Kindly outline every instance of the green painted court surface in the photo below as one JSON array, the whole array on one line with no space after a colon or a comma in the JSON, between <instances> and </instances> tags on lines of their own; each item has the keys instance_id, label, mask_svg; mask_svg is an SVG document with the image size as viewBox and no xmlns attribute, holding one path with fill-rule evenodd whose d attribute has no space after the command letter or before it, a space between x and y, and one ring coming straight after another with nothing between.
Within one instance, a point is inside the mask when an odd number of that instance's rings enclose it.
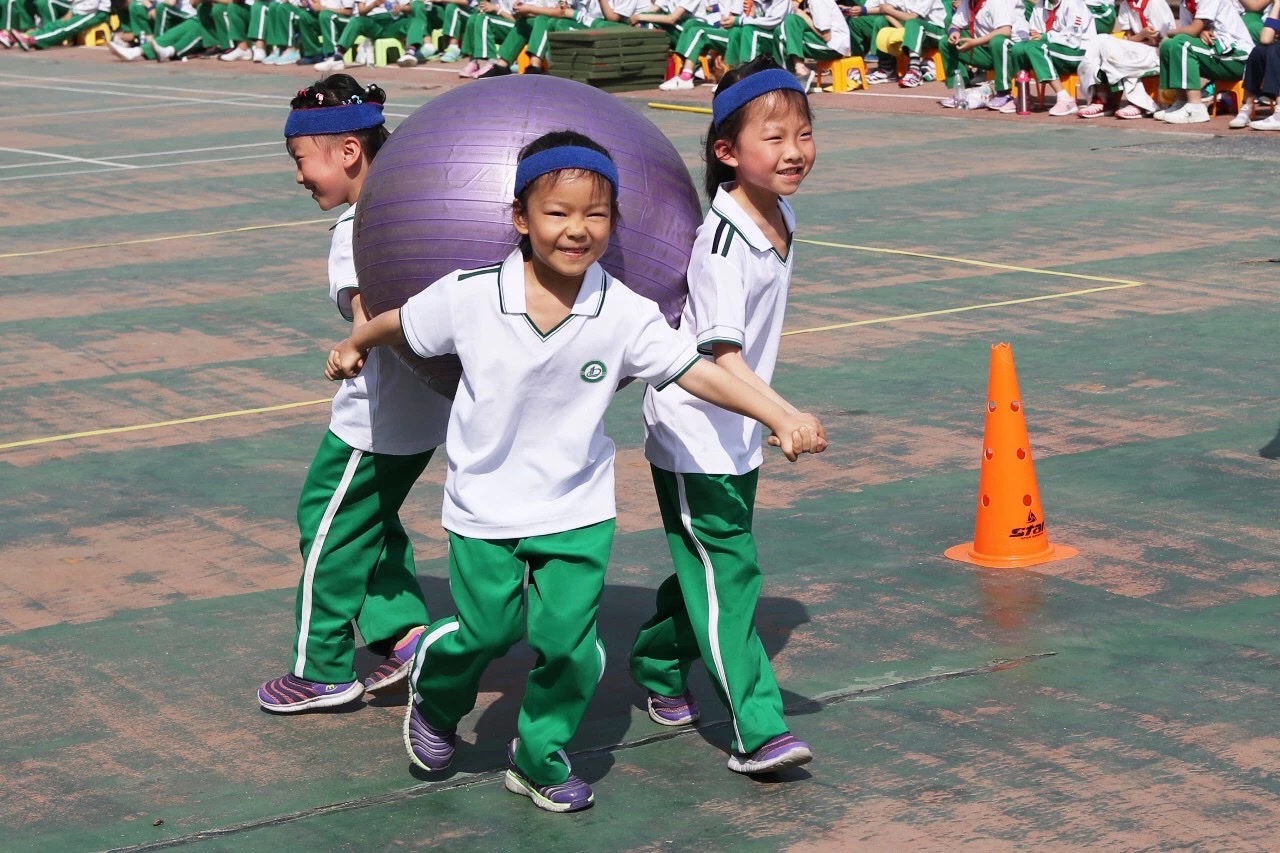
<instances>
[{"instance_id":1,"label":"green painted court surface","mask_svg":"<svg viewBox=\"0 0 1280 853\"><path fill-rule=\"evenodd\" d=\"M727 771L725 714L699 673L704 724L675 733L650 724L625 670L626 650L670 564L642 458L638 389L621 392L607 424L619 447L619 533L600 620L611 661L590 714L573 744L575 769L596 788L597 806L578 816L550 816L502 790L501 771L531 653L522 647L490 669L452 770L439 779L412 771L400 740L403 693L334 713L279 717L259 711L253 690L287 666L298 565L293 503L327 419L323 354L344 332L324 293L329 215L297 187L279 135L290 94L308 80L304 69L270 74L207 63L123 66L89 50L0 55L0 353L7 364L0 393L0 848L27 851L184 847L224 850L779 850L1274 849L1280 834L1280 741L1273 724L1280 668L1276 509L1280 495L1274 182L1277 142L1141 126L957 116L872 97L816 96L820 161L798 196L797 266L777 388L825 421L832 449L792 465L774 453L765 466L756 518L767 582L757 617L797 733L815 746L812 765L760 782ZM943 549L972 538L989 348L1012 342L1050 537L1081 556L1028 569L986 571L942 558ZM444 465L433 462L405 509L432 613L451 613L438 512ZM397 121L449 83L447 74L376 71ZM695 165L706 116L648 109L644 93L630 98Z\"/></svg>"}]
</instances>

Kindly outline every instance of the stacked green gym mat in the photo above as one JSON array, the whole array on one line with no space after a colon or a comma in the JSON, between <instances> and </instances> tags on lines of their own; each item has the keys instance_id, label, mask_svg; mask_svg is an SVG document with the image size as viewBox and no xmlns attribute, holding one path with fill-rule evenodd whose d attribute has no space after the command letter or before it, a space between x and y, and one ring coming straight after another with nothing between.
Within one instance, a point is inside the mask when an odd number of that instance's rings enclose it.
<instances>
[{"instance_id":1,"label":"stacked green gym mat","mask_svg":"<svg viewBox=\"0 0 1280 853\"><path fill-rule=\"evenodd\" d=\"M582 82L608 92L615 92L654 88L665 79L670 42L665 31L610 27L606 28L549 33L549 72L553 75Z\"/></svg>"}]
</instances>

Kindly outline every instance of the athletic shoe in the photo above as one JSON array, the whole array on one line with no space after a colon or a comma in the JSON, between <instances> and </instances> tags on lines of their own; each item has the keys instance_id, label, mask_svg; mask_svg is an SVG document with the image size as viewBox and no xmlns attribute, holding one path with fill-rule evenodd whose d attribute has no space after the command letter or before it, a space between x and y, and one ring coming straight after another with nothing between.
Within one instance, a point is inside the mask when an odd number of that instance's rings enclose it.
<instances>
[{"instance_id":1,"label":"athletic shoe","mask_svg":"<svg viewBox=\"0 0 1280 853\"><path fill-rule=\"evenodd\" d=\"M913 70L909 70L899 81L898 85L903 88L915 88L921 86L924 81L922 75L918 72Z\"/></svg>"},{"instance_id":2,"label":"athletic shoe","mask_svg":"<svg viewBox=\"0 0 1280 853\"><path fill-rule=\"evenodd\" d=\"M267 54L264 48L256 46L251 47L251 60L256 63L264 63Z\"/></svg>"},{"instance_id":3,"label":"athletic shoe","mask_svg":"<svg viewBox=\"0 0 1280 853\"><path fill-rule=\"evenodd\" d=\"M1048 111L1050 116L1060 117L1074 114L1078 112L1078 106L1073 96L1069 93L1065 91L1060 91L1057 96L1055 104Z\"/></svg>"},{"instance_id":4,"label":"athletic shoe","mask_svg":"<svg viewBox=\"0 0 1280 853\"><path fill-rule=\"evenodd\" d=\"M376 63L375 54L372 42L366 39L356 49L353 64L371 67Z\"/></svg>"},{"instance_id":5,"label":"athletic shoe","mask_svg":"<svg viewBox=\"0 0 1280 853\"><path fill-rule=\"evenodd\" d=\"M456 728L444 729L437 729L423 719L411 694L403 728L404 742L412 763L422 769L433 772L446 769L453 759L456 745Z\"/></svg>"},{"instance_id":6,"label":"athletic shoe","mask_svg":"<svg viewBox=\"0 0 1280 853\"><path fill-rule=\"evenodd\" d=\"M867 78L868 84L875 85L898 81L898 75L896 71L892 71L880 68L877 68L868 73Z\"/></svg>"},{"instance_id":7,"label":"athletic shoe","mask_svg":"<svg viewBox=\"0 0 1280 853\"><path fill-rule=\"evenodd\" d=\"M0 29L0 45L7 49L14 47L17 43L16 41L10 33Z\"/></svg>"},{"instance_id":8,"label":"athletic shoe","mask_svg":"<svg viewBox=\"0 0 1280 853\"><path fill-rule=\"evenodd\" d=\"M1197 104L1189 103L1179 110L1166 113L1164 121L1171 124L1182 124L1205 123L1211 120L1206 106L1202 103Z\"/></svg>"},{"instance_id":9,"label":"athletic shoe","mask_svg":"<svg viewBox=\"0 0 1280 853\"><path fill-rule=\"evenodd\" d=\"M264 57L262 61L263 65L274 65L279 64L279 62L282 57L282 51L278 48L273 48L271 52Z\"/></svg>"},{"instance_id":10,"label":"athletic shoe","mask_svg":"<svg viewBox=\"0 0 1280 853\"><path fill-rule=\"evenodd\" d=\"M326 60L315 62L315 69L318 71L341 71L345 69L345 62L342 56L335 56Z\"/></svg>"},{"instance_id":11,"label":"athletic shoe","mask_svg":"<svg viewBox=\"0 0 1280 853\"><path fill-rule=\"evenodd\" d=\"M1248 111L1241 111L1229 122L1228 127L1232 129L1242 129L1250 126L1251 122L1251 113Z\"/></svg>"},{"instance_id":12,"label":"athletic shoe","mask_svg":"<svg viewBox=\"0 0 1280 853\"><path fill-rule=\"evenodd\" d=\"M135 61L143 56L143 50L138 47L134 47L112 40L107 43L109 50L124 61L130 62Z\"/></svg>"},{"instance_id":13,"label":"athletic shoe","mask_svg":"<svg viewBox=\"0 0 1280 853\"><path fill-rule=\"evenodd\" d=\"M315 708L333 707L345 704L362 696L363 688L360 683L326 684L310 682L291 674L265 683L258 689L258 702L264 710L280 713L292 713Z\"/></svg>"},{"instance_id":14,"label":"athletic shoe","mask_svg":"<svg viewBox=\"0 0 1280 853\"><path fill-rule=\"evenodd\" d=\"M1273 113L1265 118L1251 121L1249 127L1254 130L1280 130L1280 113Z\"/></svg>"},{"instance_id":15,"label":"athletic shoe","mask_svg":"<svg viewBox=\"0 0 1280 853\"><path fill-rule=\"evenodd\" d=\"M420 626L411 630L399 642L381 665L363 681L364 688L369 691L376 691L403 681L407 677L417 652L425 627Z\"/></svg>"},{"instance_id":16,"label":"athletic shoe","mask_svg":"<svg viewBox=\"0 0 1280 853\"><path fill-rule=\"evenodd\" d=\"M439 55L438 60L443 63L451 63L459 61L462 55L461 48L457 45L452 45L447 48Z\"/></svg>"},{"instance_id":17,"label":"athletic shoe","mask_svg":"<svg viewBox=\"0 0 1280 853\"><path fill-rule=\"evenodd\" d=\"M459 72L459 77L471 77L480 70L480 63L473 59L468 61Z\"/></svg>"},{"instance_id":18,"label":"athletic shoe","mask_svg":"<svg viewBox=\"0 0 1280 853\"><path fill-rule=\"evenodd\" d=\"M20 48L24 51L28 51L36 49L37 45L35 39L25 33L15 30L10 30L9 33Z\"/></svg>"},{"instance_id":19,"label":"athletic shoe","mask_svg":"<svg viewBox=\"0 0 1280 853\"><path fill-rule=\"evenodd\" d=\"M232 50L222 54L219 59L223 61L229 61L252 60L253 56L252 51L247 48L236 47Z\"/></svg>"},{"instance_id":20,"label":"athletic shoe","mask_svg":"<svg viewBox=\"0 0 1280 853\"><path fill-rule=\"evenodd\" d=\"M471 78L476 79L482 77L495 67L495 63L486 60L480 64L476 70L469 75Z\"/></svg>"},{"instance_id":21,"label":"athletic shoe","mask_svg":"<svg viewBox=\"0 0 1280 853\"><path fill-rule=\"evenodd\" d=\"M815 71L806 68L805 72L799 72L795 74L797 80L803 88L806 95L812 90L816 77Z\"/></svg>"},{"instance_id":22,"label":"athletic shoe","mask_svg":"<svg viewBox=\"0 0 1280 853\"><path fill-rule=\"evenodd\" d=\"M686 691L678 697L668 697L652 692L648 692L647 703L648 717L657 724L667 726L680 726L692 724L700 718L699 709L690 691Z\"/></svg>"},{"instance_id":23,"label":"athletic shoe","mask_svg":"<svg viewBox=\"0 0 1280 853\"><path fill-rule=\"evenodd\" d=\"M418 50L419 58L425 61L427 59L437 54L437 49L433 42L425 42Z\"/></svg>"},{"instance_id":24,"label":"athletic shoe","mask_svg":"<svg viewBox=\"0 0 1280 853\"><path fill-rule=\"evenodd\" d=\"M728 762L729 769L735 772L746 774L758 774L771 772L787 767L799 766L808 763L812 758L812 753L808 744L799 740L789 733L771 739L750 755L732 753Z\"/></svg>"},{"instance_id":25,"label":"athletic shoe","mask_svg":"<svg viewBox=\"0 0 1280 853\"><path fill-rule=\"evenodd\" d=\"M1012 96L1007 94L993 96L987 103L986 107L991 110L999 112L1016 112L1016 102ZM1004 109L1010 105L1013 109Z\"/></svg>"},{"instance_id":26,"label":"athletic shoe","mask_svg":"<svg viewBox=\"0 0 1280 853\"><path fill-rule=\"evenodd\" d=\"M1152 117L1159 121L1165 121L1169 113L1178 111L1185 107L1187 103L1185 100L1178 100L1167 108L1161 109L1152 114Z\"/></svg>"},{"instance_id":27,"label":"athletic shoe","mask_svg":"<svg viewBox=\"0 0 1280 853\"><path fill-rule=\"evenodd\" d=\"M495 63L490 67L477 75L477 79L485 79L497 77L506 76L512 73L509 67L499 65Z\"/></svg>"},{"instance_id":28,"label":"athletic shoe","mask_svg":"<svg viewBox=\"0 0 1280 853\"><path fill-rule=\"evenodd\" d=\"M513 738L508 747L509 767L505 775L505 787L510 792L531 798L535 806L546 811L561 813L573 812L589 808L594 802L594 796L589 784L571 774L564 783L542 786L537 785L525 777L516 765L514 758L517 740Z\"/></svg>"},{"instance_id":29,"label":"athletic shoe","mask_svg":"<svg viewBox=\"0 0 1280 853\"><path fill-rule=\"evenodd\" d=\"M397 59L396 64L400 67L415 67L419 62L419 58L416 50L410 49L404 53Z\"/></svg>"},{"instance_id":30,"label":"athletic shoe","mask_svg":"<svg viewBox=\"0 0 1280 853\"><path fill-rule=\"evenodd\" d=\"M276 64L281 65L290 65L300 63L301 59L300 53L298 49L290 47L281 52Z\"/></svg>"},{"instance_id":31,"label":"athletic shoe","mask_svg":"<svg viewBox=\"0 0 1280 853\"><path fill-rule=\"evenodd\" d=\"M311 56L299 56L299 59L295 62L299 65L308 66L314 66L326 61L326 57L322 55L315 55Z\"/></svg>"},{"instance_id":32,"label":"athletic shoe","mask_svg":"<svg viewBox=\"0 0 1280 853\"><path fill-rule=\"evenodd\" d=\"M691 90L696 88L692 78L685 78L678 74L660 84L658 88L663 91Z\"/></svg>"},{"instance_id":33,"label":"athletic shoe","mask_svg":"<svg viewBox=\"0 0 1280 853\"><path fill-rule=\"evenodd\" d=\"M153 36L147 36L148 42L156 56L158 62L167 62L176 55L176 48L169 46L160 46Z\"/></svg>"}]
</instances>

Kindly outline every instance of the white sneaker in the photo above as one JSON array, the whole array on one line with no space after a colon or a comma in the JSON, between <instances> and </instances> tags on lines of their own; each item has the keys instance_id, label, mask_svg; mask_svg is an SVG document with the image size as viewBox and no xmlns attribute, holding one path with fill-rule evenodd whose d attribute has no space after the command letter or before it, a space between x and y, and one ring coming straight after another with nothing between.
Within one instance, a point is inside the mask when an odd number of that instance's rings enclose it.
<instances>
[{"instance_id":1,"label":"white sneaker","mask_svg":"<svg viewBox=\"0 0 1280 853\"><path fill-rule=\"evenodd\" d=\"M109 49L120 58L125 61L135 61L143 56L143 50L139 47L133 47L111 39L108 43Z\"/></svg>"},{"instance_id":2,"label":"white sneaker","mask_svg":"<svg viewBox=\"0 0 1280 853\"><path fill-rule=\"evenodd\" d=\"M261 63L265 62L267 54L264 48L254 46L251 50L251 60L256 63Z\"/></svg>"},{"instance_id":3,"label":"white sneaker","mask_svg":"<svg viewBox=\"0 0 1280 853\"><path fill-rule=\"evenodd\" d=\"M1265 118L1252 121L1249 125L1250 129L1259 130L1280 130L1280 111Z\"/></svg>"},{"instance_id":4,"label":"white sneaker","mask_svg":"<svg viewBox=\"0 0 1280 853\"><path fill-rule=\"evenodd\" d=\"M1251 122L1251 113L1247 111L1240 111L1229 123L1228 127L1232 129L1242 129L1250 126Z\"/></svg>"},{"instance_id":5,"label":"white sneaker","mask_svg":"<svg viewBox=\"0 0 1280 853\"><path fill-rule=\"evenodd\" d=\"M342 57L335 57L319 62L314 65L315 70L324 72L331 71L340 71L345 69L345 63Z\"/></svg>"},{"instance_id":6,"label":"white sneaker","mask_svg":"<svg viewBox=\"0 0 1280 853\"><path fill-rule=\"evenodd\" d=\"M238 47L218 57L221 61L228 61L252 60L252 51L246 48L240 48Z\"/></svg>"},{"instance_id":7,"label":"white sneaker","mask_svg":"<svg viewBox=\"0 0 1280 853\"><path fill-rule=\"evenodd\" d=\"M409 49L396 60L396 64L400 67L413 67L417 65L419 61L413 49Z\"/></svg>"},{"instance_id":8,"label":"white sneaker","mask_svg":"<svg viewBox=\"0 0 1280 853\"><path fill-rule=\"evenodd\" d=\"M1158 110L1151 116L1158 121L1165 121L1168 114L1183 109L1187 103L1185 100L1178 100L1168 107L1163 109Z\"/></svg>"},{"instance_id":9,"label":"white sneaker","mask_svg":"<svg viewBox=\"0 0 1280 853\"><path fill-rule=\"evenodd\" d=\"M1211 121L1207 108L1203 103L1198 104L1188 103L1181 110L1166 113L1165 122L1172 124L1182 124L1205 123Z\"/></svg>"},{"instance_id":10,"label":"white sneaker","mask_svg":"<svg viewBox=\"0 0 1280 853\"><path fill-rule=\"evenodd\" d=\"M1067 91L1060 91L1057 96L1056 103L1049 109L1049 115L1054 116L1066 116L1078 113L1078 106L1074 98Z\"/></svg>"},{"instance_id":11,"label":"white sneaker","mask_svg":"<svg viewBox=\"0 0 1280 853\"><path fill-rule=\"evenodd\" d=\"M176 54L176 48L169 46L160 46L153 36L148 36L148 42L156 55L157 61L162 62L170 61Z\"/></svg>"},{"instance_id":12,"label":"white sneaker","mask_svg":"<svg viewBox=\"0 0 1280 853\"><path fill-rule=\"evenodd\" d=\"M419 50L420 56L424 59L432 57L438 52L433 40L426 40Z\"/></svg>"},{"instance_id":13,"label":"white sneaker","mask_svg":"<svg viewBox=\"0 0 1280 853\"><path fill-rule=\"evenodd\" d=\"M357 48L354 57L354 64L359 65L370 66L374 65L374 54L372 42L365 40Z\"/></svg>"},{"instance_id":14,"label":"white sneaker","mask_svg":"<svg viewBox=\"0 0 1280 853\"><path fill-rule=\"evenodd\" d=\"M678 74L660 84L658 88L664 91L689 90L694 89L694 84L692 78L685 79Z\"/></svg>"}]
</instances>

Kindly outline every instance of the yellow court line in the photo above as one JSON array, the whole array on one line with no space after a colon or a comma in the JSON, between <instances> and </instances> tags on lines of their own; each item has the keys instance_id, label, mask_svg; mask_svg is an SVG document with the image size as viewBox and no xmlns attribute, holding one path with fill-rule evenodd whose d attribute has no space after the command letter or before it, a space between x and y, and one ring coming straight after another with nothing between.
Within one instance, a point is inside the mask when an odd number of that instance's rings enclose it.
<instances>
[{"instance_id":1,"label":"yellow court line","mask_svg":"<svg viewBox=\"0 0 1280 853\"><path fill-rule=\"evenodd\" d=\"M249 226L206 232L201 232L152 237L106 243L88 244L33 251L0 254L0 259L46 255L58 253L136 245L193 238L216 236L262 230L320 224L331 224L331 219L314 219L301 221Z\"/></svg>"},{"instance_id":2,"label":"yellow court line","mask_svg":"<svg viewBox=\"0 0 1280 853\"><path fill-rule=\"evenodd\" d=\"M130 426L102 429L59 435L0 444L0 450L5 450L81 438L92 437L139 431L171 426L196 423L253 414L267 413L330 403L331 397L317 400L313 400L185 418Z\"/></svg>"},{"instance_id":3,"label":"yellow court line","mask_svg":"<svg viewBox=\"0 0 1280 853\"><path fill-rule=\"evenodd\" d=\"M856 245L797 238L795 242L818 246L928 259L973 266L1011 271L1124 285L1129 287L1140 286L1145 283L1132 280L1018 266L980 260L894 249Z\"/></svg>"},{"instance_id":4,"label":"yellow court line","mask_svg":"<svg viewBox=\"0 0 1280 853\"><path fill-rule=\"evenodd\" d=\"M647 106L654 109L687 112L712 115L712 109L708 107L678 104L672 104L653 102L648 102Z\"/></svg>"}]
</instances>

